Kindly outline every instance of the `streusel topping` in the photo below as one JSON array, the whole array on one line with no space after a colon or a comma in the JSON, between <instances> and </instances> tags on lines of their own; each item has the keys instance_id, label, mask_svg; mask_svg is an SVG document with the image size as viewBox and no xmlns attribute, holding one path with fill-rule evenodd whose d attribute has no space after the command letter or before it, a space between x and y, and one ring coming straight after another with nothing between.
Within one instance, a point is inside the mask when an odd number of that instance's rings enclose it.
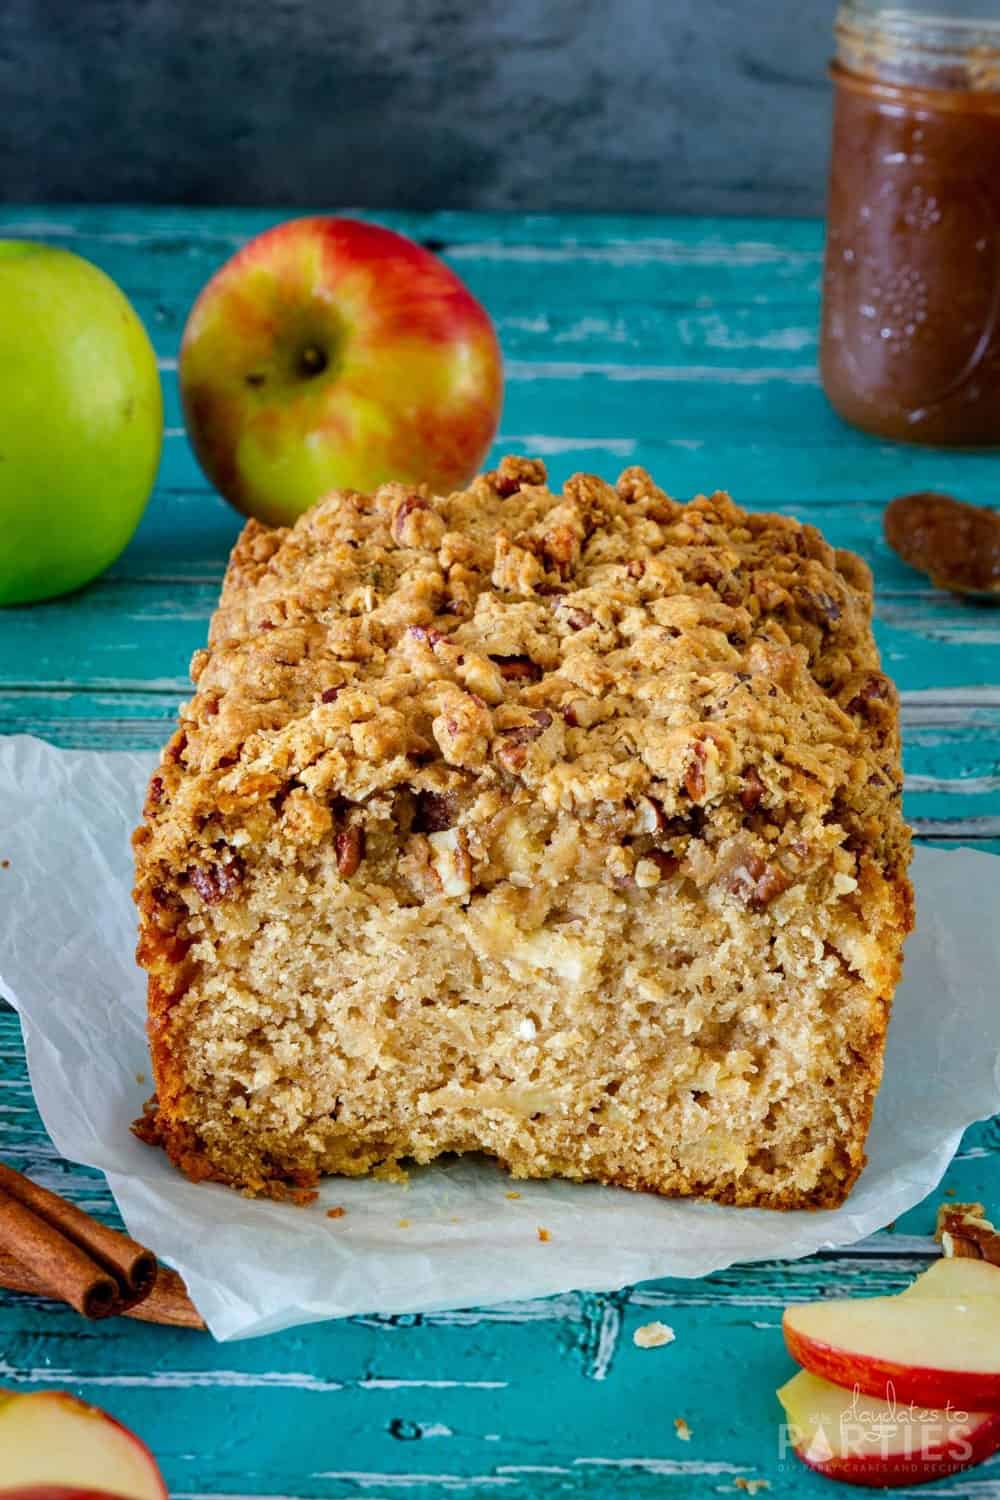
<instances>
[{"instance_id":1,"label":"streusel topping","mask_svg":"<svg viewBox=\"0 0 1000 1500\"><path fill-rule=\"evenodd\" d=\"M207 650L196 653L191 670L197 688L150 791L148 860L175 860L186 844L224 835L227 816L258 805L307 840L329 830L331 796L357 803L404 785L432 798L521 785L551 811L569 811L615 838L638 827L693 819L713 807L736 828L752 813L775 817L836 803L841 824L869 827L899 790L893 687L880 672L870 633L871 592L868 571L858 557L832 549L814 528L780 516L744 513L722 492L683 504L669 498L642 469L626 469L615 486L581 473L553 494L540 461L508 457L466 491L442 497L388 483L372 497L336 491L285 531L249 524L234 550Z\"/></svg>"}]
</instances>

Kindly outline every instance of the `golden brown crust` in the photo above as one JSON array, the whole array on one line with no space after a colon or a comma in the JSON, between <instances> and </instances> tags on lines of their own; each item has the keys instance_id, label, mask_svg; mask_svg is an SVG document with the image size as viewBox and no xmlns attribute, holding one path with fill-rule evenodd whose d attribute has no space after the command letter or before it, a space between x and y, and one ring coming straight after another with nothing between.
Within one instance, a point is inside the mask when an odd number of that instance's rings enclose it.
<instances>
[{"instance_id":1,"label":"golden brown crust","mask_svg":"<svg viewBox=\"0 0 1000 1500\"><path fill-rule=\"evenodd\" d=\"M405 900L491 878L472 825L449 845L447 835L476 798L526 799L552 817L576 820L581 851L612 850L598 879L635 890L681 873L757 915L838 854L839 899L856 909L855 963L875 997L891 998L910 915L907 831L901 817L897 698L871 640L871 578L860 558L831 549L815 529L783 517L745 513L721 493L679 505L639 469L626 470L615 487L579 474L553 495L539 462L509 457L465 492L443 497L388 484L371 497L335 492L286 531L248 524L233 551L208 644L191 665L196 690L150 784L143 827L135 835L141 962L149 969L150 1031L161 1135L174 1159L193 1175L227 1175L207 1161L186 1116L184 1071L172 1041L171 1015L195 973L189 915L236 901L261 848L276 836L306 852L333 838L341 877L364 876L370 808L408 797L410 833L398 877ZM875 1008L869 1047L858 1066L843 1168L808 1200L823 1205L842 1199L863 1163L863 1142L880 1071L888 1003ZM894 941L864 942L865 913L890 911ZM734 1189L681 1179L662 1190L741 1196Z\"/></svg>"}]
</instances>

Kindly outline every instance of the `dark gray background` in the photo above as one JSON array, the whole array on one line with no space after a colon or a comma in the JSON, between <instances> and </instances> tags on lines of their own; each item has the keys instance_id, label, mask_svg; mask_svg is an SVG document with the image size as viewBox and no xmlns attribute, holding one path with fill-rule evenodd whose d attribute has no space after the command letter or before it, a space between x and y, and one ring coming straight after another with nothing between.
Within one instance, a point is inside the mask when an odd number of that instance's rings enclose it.
<instances>
[{"instance_id":1,"label":"dark gray background","mask_svg":"<svg viewBox=\"0 0 1000 1500\"><path fill-rule=\"evenodd\" d=\"M829 109L825 64L831 50L832 0L547 0L132 0L0 0L0 192L6 201L119 201L479 209L817 213L822 211Z\"/></svg>"}]
</instances>

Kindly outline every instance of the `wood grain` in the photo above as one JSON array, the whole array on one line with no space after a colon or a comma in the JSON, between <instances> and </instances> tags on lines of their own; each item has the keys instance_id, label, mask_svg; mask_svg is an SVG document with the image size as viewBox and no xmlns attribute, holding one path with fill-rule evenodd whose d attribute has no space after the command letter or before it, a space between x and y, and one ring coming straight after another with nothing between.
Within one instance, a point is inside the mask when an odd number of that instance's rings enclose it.
<instances>
[{"instance_id":1,"label":"wood grain","mask_svg":"<svg viewBox=\"0 0 1000 1500\"><path fill-rule=\"evenodd\" d=\"M64 1383L134 1425L155 1448L174 1497L284 1497L288 1500L505 1495L512 1499L739 1495L736 1479L767 1479L770 1496L828 1496L830 1486L781 1456L774 1388L791 1372L777 1325L787 1301L899 1290L933 1252L934 1203L924 1203L864 1245L795 1262L736 1268L696 1282L662 1281L612 1295L575 1293L535 1303L413 1317L366 1317L223 1347L203 1335L118 1321L95 1329L43 1299L0 1295L0 1384L26 1390ZM865 556L877 574L877 633L887 665L902 686L907 812L928 839L1000 850L1000 615L938 596L883 546L880 508L896 492L941 487L985 503L996 497L997 456L892 448L850 431L828 411L813 373L821 228L805 222L397 214L382 218L436 245L492 310L501 332L511 378L498 448L544 456L556 481L583 467L612 477L628 463L646 463L677 496L725 484L743 503L802 515ZM82 594L37 609L6 611L0 619L0 726L72 747L158 748L187 685L187 659L201 641L238 518L207 489L182 435L176 384L176 344L191 300L206 277L247 236L284 215L263 210L0 209L0 231L52 239L96 260L137 300L161 358L169 427L157 491L131 547L106 577ZM61 1160L34 1112L16 1018L0 1005L0 1155L112 1224L116 1213L102 1177ZM969 1130L943 1184L958 1200L1000 1205L1000 1117ZM972 1500L1000 1500L999 1461L937 1485L935 1493ZM633 1330L657 1317L675 1328L677 1341L660 1351L635 1348ZM691 1441L678 1438L673 1418L689 1422Z\"/></svg>"}]
</instances>

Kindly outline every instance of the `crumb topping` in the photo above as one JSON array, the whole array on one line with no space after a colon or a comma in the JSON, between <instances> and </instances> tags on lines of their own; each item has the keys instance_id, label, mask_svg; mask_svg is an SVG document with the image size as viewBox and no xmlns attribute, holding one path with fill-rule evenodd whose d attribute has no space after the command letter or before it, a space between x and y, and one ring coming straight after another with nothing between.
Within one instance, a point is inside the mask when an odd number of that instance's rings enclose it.
<instances>
[{"instance_id":1,"label":"crumb topping","mask_svg":"<svg viewBox=\"0 0 1000 1500\"><path fill-rule=\"evenodd\" d=\"M887 868L904 857L886 808L900 796L895 690L880 670L870 633L871 579L859 558L832 549L815 529L781 516L746 513L721 492L683 504L669 498L642 469L627 469L614 486L580 473L553 494L540 461L509 457L465 491L442 497L388 483L371 496L335 491L288 530L248 523L233 552L208 644L191 663L195 692L150 784L144 829L137 836L140 886L185 862L193 891L208 906L235 894L246 862L275 829L300 849L334 838L340 875L350 881L363 870L374 818L387 812L409 824L406 876L414 896L443 890L461 899L483 874L485 853L464 831L495 803L527 799L555 819L569 815L608 850L606 879L648 890L667 878L709 814L718 848L716 874L731 896L753 909L770 903L794 879L805 854L788 846L769 859L756 835L812 812L836 821L859 842L873 839Z\"/></svg>"}]
</instances>

